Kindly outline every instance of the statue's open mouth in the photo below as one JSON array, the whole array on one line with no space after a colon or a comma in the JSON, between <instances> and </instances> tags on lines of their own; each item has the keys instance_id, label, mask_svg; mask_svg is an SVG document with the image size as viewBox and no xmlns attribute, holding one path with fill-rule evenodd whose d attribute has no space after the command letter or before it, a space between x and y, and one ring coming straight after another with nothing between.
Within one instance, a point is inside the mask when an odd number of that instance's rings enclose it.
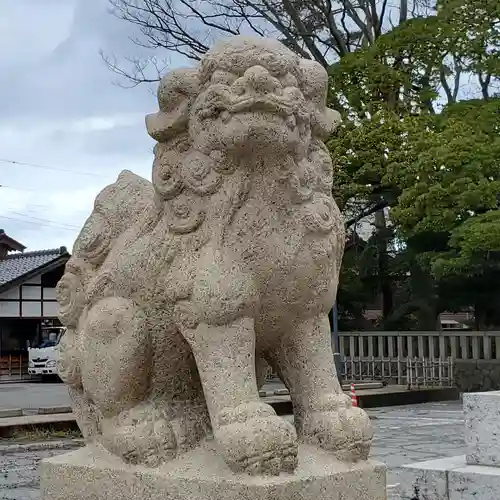
<instances>
[{"instance_id":1,"label":"statue's open mouth","mask_svg":"<svg viewBox=\"0 0 500 500\"><path fill-rule=\"evenodd\" d=\"M235 114L243 112L258 112L258 111L278 114L286 118L294 114L294 110L292 105L286 102L268 97L248 97L240 98L231 105L228 110L231 114Z\"/></svg>"},{"instance_id":2,"label":"statue's open mouth","mask_svg":"<svg viewBox=\"0 0 500 500\"><path fill-rule=\"evenodd\" d=\"M222 117L224 122L228 121L231 117L240 113L246 113L259 112L282 117L285 121L296 122L295 118L299 119L307 113L306 109L301 113L300 104L289 99L269 94L265 95L251 95L247 94L236 97L225 92L225 93L213 93L198 112L200 119L215 118Z\"/></svg>"}]
</instances>

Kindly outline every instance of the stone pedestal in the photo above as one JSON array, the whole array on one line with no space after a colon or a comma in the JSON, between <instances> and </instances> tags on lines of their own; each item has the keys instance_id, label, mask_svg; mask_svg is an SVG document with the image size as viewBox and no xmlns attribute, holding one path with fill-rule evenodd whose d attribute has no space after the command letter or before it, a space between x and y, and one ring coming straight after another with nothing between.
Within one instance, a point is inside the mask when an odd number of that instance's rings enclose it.
<instances>
[{"instance_id":1,"label":"stone pedestal","mask_svg":"<svg viewBox=\"0 0 500 500\"><path fill-rule=\"evenodd\" d=\"M490 392L472 393L464 395L465 428L465 440L467 448L466 457L467 463L471 465L480 465L500 467L500 391L494 391Z\"/></svg>"},{"instance_id":2,"label":"stone pedestal","mask_svg":"<svg viewBox=\"0 0 500 500\"><path fill-rule=\"evenodd\" d=\"M314 447L302 445L299 450L299 466L294 475L282 474L278 477L266 476L251 477L245 474L234 474L227 467L220 456L214 450L212 442L207 441L200 447L156 469L128 465L98 446L90 445L76 451L43 461L41 468L41 500L347 500L386 500L386 470L384 465L374 461L363 461L353 465L341 464L329 454Z\"/></svg>"},{"instance_id":3,"label":"stone pedestal","mask_svg":"<svg viewBox=\"0 0 500 500\"><path fill-rule=\"evenodd\" d=\"M439 500L493 500L500 497L500 391L464 394L464 401L466 455L412 464L403 467L397 472L399 477L399 493L402 500L426 499Z\"/></svg>"}]
</instances>

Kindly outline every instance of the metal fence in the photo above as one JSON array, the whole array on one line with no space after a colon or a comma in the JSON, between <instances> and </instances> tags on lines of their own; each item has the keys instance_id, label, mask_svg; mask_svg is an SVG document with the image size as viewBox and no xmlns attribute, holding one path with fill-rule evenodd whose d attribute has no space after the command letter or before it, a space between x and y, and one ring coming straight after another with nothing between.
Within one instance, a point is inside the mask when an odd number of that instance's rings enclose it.
<instances>
[{"instance_id":1,"label":"metal fence","mask_svg":"<svg viewBox=\"0 0 500 500\"><path fill-rule=\"evenodd\" d=\"M415 358L368 358L346 357L342 364L342 377L345 382L378 381L406 386L410 389L424 387L454 387L454 360L450 357L445 359Z\"/></svg>"}]
</instances>

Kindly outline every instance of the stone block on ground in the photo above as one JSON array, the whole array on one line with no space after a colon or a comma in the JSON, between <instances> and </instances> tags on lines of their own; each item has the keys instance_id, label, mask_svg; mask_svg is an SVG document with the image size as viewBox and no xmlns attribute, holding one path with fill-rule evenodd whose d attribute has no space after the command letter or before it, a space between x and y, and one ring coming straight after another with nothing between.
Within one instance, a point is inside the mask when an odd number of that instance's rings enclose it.
<instances>
[{"instance_id":1,"label":"stone block on ground","mask_svg":"<svg viewBox=\"0 0 500 500\"><path fill-rule=\"evenodd\" d=\"M463 399L465 418L465 440L467 448L466 455L467 463L471 465L486 465L500 467L500 424L499 420L500 410L500 391L493 391L489 392L483 392L464 394Z\"/></svg>"},{"instance_id":2,"label":"stone block on ground","mask_svg":"<svg viewBox=\"0 0 500 500\"><path fill-rule=\"evenodd\" d=\"M459 456L448 458L410 464L403 466L395 471L396 473L399 493L401 500L427 499L438 500L449 500L448 491L448 472L456 467L458 468L466 465L465 456Z\"/></svg>"},{"instance_id":3,"label":"stone block on ground","mask_svg":"<svg viewBox=\"0 0 500 500\"><path fill-rule=\"evenodd\" d=\"M364 461L349 465L339 462L330 454L312 446L301 445L299 449L299 466L295 474L282 474L278 476L253 476L232 473L216 450L212 441L207 441L198 448L158 468L152 469L142 466L129 465L97 445L90 445L76 451L45 460L41 467L41 500L162 500L166 498L170 500L351 500L386 500L386 469L383 464L372 461Z\"/></svg>"},{"instance_id":4,"label":"stone block on ground","mask_svg":"<svg viewBox=\"0 0 500 500\"><path fill-rule=\"evenodd\" d=\"M466 463L466 457L460 456L412 464L401 467L397 472L399 487L399 495L401 500L494 500L500 498L500 468L488 466L470 465Z\"/></svg>"},{"instance_id":5,"label":"stone block on ground","mask_svg":"<svg viewBox=\"0 0 500 500\"><path fill-rule=\"evenodd\" d=\"M466 465L463 467L451 470L448 474L449 492L449 500L495 500L500 498L500 468L488 466Z\"/></svg>"}]
</instances>

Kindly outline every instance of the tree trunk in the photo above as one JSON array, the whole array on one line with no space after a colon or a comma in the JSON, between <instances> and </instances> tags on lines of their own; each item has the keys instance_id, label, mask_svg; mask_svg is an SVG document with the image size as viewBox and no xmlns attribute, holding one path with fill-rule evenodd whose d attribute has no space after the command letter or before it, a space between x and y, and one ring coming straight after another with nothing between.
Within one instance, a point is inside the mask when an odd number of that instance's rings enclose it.
<instances>
[{"instance_id":1,"label":"tree trunk","mask_svg":"<svg viewBox=\"0 0 500 500\"><path fill-rule=\"evenodd\" d=\"M474 320L475 330L480 331L485 329L486 325L486 310L483 305L479 304L475 304L474 309Z\"/></svg>"},{"instance_id":2,"label":"tree trunk","mask_svg":"<svg viewBox=\"0 0 500 500\"><path fill-rule=\"evenodd\" d=\"M415 259L411 266L411 279L412 297L421 303L426 305L420 307L414 312L417 319L417 326L418 330L427 331L435 331L440 329L438 299L434 287L434 281L430 273L427 269L421 267Z\"/></svg>"},{"instance_id":3,"label":"tree trunk","mask_svg":"<svg viewBox=\"0 0 500 500\"><path fill-rule=\"evenodd\" d=\"M382 298L382 314L384 320L388 318L392 311L393 307L393 298L392 281L389 269L388 240L388 233L384 209L375 212L375 223L376 233L377 251L378 269L379 285Z\"/></svg>"}]
</instances>

